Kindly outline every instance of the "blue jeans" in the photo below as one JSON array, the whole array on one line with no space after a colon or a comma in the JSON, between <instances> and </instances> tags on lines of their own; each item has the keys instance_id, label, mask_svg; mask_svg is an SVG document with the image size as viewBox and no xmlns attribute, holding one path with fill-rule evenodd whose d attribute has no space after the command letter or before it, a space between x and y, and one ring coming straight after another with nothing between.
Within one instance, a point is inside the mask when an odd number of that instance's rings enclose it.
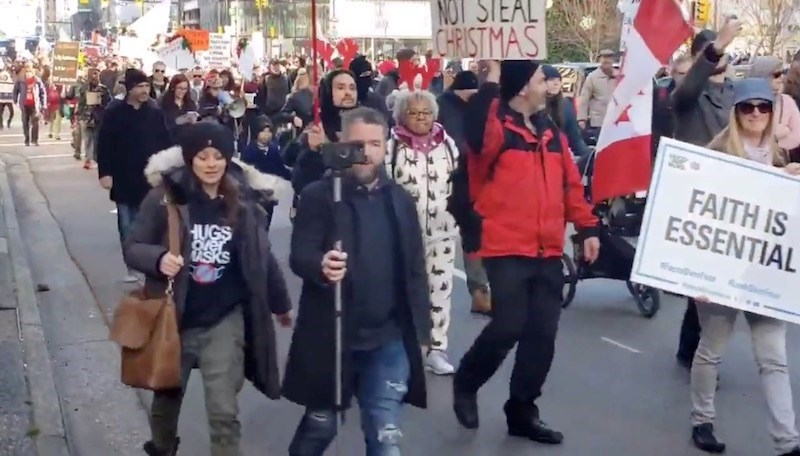
<instances>
[{"instance_id":1,"label":"blue jeans","mask_svg":"<svg viewBox=\"0 0 800 456\"><path fill-rule=\"evenodd\" d=\"M138 207L117 203L117 214L118 230L121 244L124 244L124 242L130 232L134 222L138 214Z\"/></svg>"},{"instance_id":2,"label":"blue jeans","mask_svg":"<svg viewBox=\"0 0 800 456\"><path fill-rule=\"evenodd\" d=\"M356 351L351 354L356 386L355 394L360 407L362 428L366 444L366 456L400 456L399 440L403 436L398 425L410 374L410 365L403 341L397 340L370 351ZM299 425L289 448L289 456L321 456L336 436L338 423L335 410L307 410Z\"/></svg>"}]
</instances>

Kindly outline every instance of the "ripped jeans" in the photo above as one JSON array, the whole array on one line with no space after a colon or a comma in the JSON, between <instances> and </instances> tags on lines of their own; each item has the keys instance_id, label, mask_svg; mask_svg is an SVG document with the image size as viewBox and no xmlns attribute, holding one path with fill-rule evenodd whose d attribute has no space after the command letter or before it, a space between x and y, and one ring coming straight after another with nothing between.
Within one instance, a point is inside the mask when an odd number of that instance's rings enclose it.
<instances>
[{"instance_id":1,"label":"ripped jeans","mask_svg":"<svg viewBox=\"0 0 800 456\"><path fill-rule=\"evenodd\" d=\"M361 424L366 444L366 456L400 456L399 440L402 436L399 427L400 416L410 374L410 365L403 341L397 340L370 351L356 351L351 354L355 381L357 386L355 394L359 404L361 416ZM308 409L302 419L289 446L289 456L322 456L326 449L335 438L337 433L337 417L334 410L312 410Z\"/></svg>"}]
</instances>

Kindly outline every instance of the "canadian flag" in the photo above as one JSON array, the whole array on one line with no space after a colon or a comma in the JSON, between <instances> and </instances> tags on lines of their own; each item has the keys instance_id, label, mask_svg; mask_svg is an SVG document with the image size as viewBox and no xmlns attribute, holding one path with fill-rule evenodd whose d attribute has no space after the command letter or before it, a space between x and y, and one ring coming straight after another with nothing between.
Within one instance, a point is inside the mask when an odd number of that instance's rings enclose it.
<instances>
[{"instance_id":1,"label":"canadian flag","mask_svg":"<svg viewBox=\"0 0 800 456\"><path fill-rule=\"evenodd\" d=\"M651 134L653 86L653 78L658 70L669 62L670 56L694 33L679 4L674 0L630 0L627 11L634 19L624 38L625 48L620 67L620 79L610 101L597 143L592 186L592 197L595 202L644 190L649 187L651 172Z\"/></svg>"}]
</instances>

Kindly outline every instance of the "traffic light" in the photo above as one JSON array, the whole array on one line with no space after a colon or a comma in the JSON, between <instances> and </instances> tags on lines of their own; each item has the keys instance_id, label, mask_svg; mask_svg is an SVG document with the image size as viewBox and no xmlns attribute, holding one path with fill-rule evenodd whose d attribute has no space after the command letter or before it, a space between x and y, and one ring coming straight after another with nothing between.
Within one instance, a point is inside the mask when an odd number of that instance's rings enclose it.
<instances>
[{"instance_id":1,"label":"traffic light","mask_svg":"<svg viewBox=\"0 0 800 456\"><path fill-rule=\"evenodd\" d=\"M255 0L255 6L260 9L266 9L269 5L268 0Z\"/></svg>"},{"instance_id":2,"label":"traffic light","mask_svg":"<svg viewBox=\"0 0 800 456\"><path fill-rule=\"evenodd\" d=\"M274 26L270 26L268 30L268 32L269 38L273 39L276 38L277 35L276 30Z\"/></svg>"},{"instance_id":3,"label":"traffic light","mask_svg":"<svg viewBox=\"0 0 800 456\"><path fill-rule=\"evenodd\" d=\"M694 20L695 26L700 27L705 27L709 22L710 16L711 4L710 0L696 0L694 4Z\"/></svg>"}]
</instances>

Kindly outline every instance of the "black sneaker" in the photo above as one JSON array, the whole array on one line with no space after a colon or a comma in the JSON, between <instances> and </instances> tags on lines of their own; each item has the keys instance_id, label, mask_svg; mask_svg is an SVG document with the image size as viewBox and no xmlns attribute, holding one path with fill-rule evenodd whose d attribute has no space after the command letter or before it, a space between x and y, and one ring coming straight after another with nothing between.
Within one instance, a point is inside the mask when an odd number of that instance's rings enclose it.
<instances>
[{"instance_id":1,"label":"black sneaker","mask_svg":"<svg viewBox=\"0 0 800 456\"><path fill-rule=\"evenodd\" d=\"M726 445L723 443L718 441L713 432L713 424L709 423L705 423L694 427L693 426L692 435L692 440L694 444L698 449L711 453L724 453L726 449Z\"/></svg>"},{"instance_id":2,"label":"black sneaker","mask_svg":"<svg viewBox=\"0 0 800 456\"><path fill-rule=\"evenodd\" d=\"M516 401L510 399L504 406L508 429L509 436L523 437L539 443L555 445L563 442L564 437L562 433L552 429L544 422L540 419L538 409L535 404Z\"/></svg>"},{"instance_id":3,"label":"black sneaker","mask_svg":"<svg viewBox=\"0 0 800 456\"><path fill-rule=\"evenodd\" d=\"M143 451L149 456L177 456L178 448L180 443L180 439L176 437L175 446L171 451L169 450L160 449L151 441L146 442L143 447Z\"/></svg>"},{"instance_id":4,"label":"black sneaker","mask_svg":"<svg viewBox=\"0 0 800 456\"><path fill-rule=\"evenodd\" d=\"M479 419L477 401L477 394L463 389L458 386L458 382L454 378L453 385L453 409L457 419L462 426L468 429L477 429L479 426Z\"/></svg>"}]
</instances>

